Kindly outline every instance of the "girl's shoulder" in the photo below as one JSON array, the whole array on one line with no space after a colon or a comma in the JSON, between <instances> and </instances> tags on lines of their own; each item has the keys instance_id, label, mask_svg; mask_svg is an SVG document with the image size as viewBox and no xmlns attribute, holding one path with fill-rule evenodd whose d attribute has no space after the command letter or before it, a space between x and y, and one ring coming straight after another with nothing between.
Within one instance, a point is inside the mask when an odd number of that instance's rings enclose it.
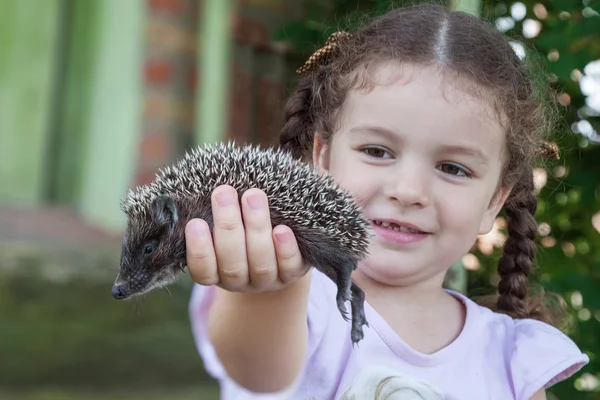
<instances>
[{"instance_id":1,"label":"girl's shoulder","mask_svg":"<svg viewBox=\"0 0 600 400\"><path fill-rule=\"evenodd\" d=\"M514 320L515 328L515 336L512 342L512 349L511 370L516 387L521 386L524 390L529 385L547 388L573 375L589 362L589 357L579 349L577 345L565 334L554 327L539 321L528 319Z\"/></svg>"},{"instance_id":2,"label":"girl's shoulder","mask_svg":"<svg viewBox=\"0 0 600 400\"><path fill-rule=\"evenodd\" d=\"M474 302L461 294L451 292L466 304L472 319L476 322L469 325L474 332L465 333L470 337L473 344L479 343L488 348L495 347L497 352L501 353L503 361L509 372L517 398L528 399L541 388L547 388L573 375L589 362L589 357L581 351L574 341L562 331L544 322L532 319L514 319L504 314L495 312ZM482 357L489 357L488 353Z\"/></svg>"}]
</instances>

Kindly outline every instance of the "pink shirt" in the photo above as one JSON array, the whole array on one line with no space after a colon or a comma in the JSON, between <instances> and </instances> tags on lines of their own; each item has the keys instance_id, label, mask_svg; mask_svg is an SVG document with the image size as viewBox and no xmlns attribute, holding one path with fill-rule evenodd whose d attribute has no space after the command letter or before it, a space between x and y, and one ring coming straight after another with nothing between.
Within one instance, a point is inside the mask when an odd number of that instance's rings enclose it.
<instances>
[{"instance_id":1,"label":"pink shirt","mask_svg":"<svg viewBox=\"0 0 600 400\"><path fill-rule=\"evenodd\" d=\"M206 334L206 317L215 288L195 285L190 304L190 314L195 340L206 369L221 384L221 399L228 400L261 399L336 400L374 398L375 388L388 376L396 377L386 384L387 389L395 389L402 399L432 399L461 400L470 399L527 400L542 387L548 387L572 375L590 361L587 355L583 354L569 337L553 327L535 320L515 320L480 306L458 293L449 291L466 305L466 321L463 331L453 343L433 354L421 354L407 345L369 304L365 302L365 314L370 326L364 328L366 337L353 348L350 338L350 325L342 319L335 302L336 286L318 270L313 270L308 309L308 338L307 357L303 370L294 385L284 392L266 395L253 394L236 385L227 375L215 354Z\"/></svg>"}]
</instances>

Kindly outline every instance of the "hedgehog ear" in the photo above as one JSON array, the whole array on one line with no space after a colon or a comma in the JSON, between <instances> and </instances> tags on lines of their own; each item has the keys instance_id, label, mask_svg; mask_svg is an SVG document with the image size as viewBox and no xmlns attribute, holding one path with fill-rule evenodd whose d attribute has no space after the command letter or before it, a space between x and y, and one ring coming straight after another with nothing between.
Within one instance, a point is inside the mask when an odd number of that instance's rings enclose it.
<instances>
[{"instance_id":1,"label":"hedgehog ear","mask_svg":"<svg viewBox=\"0 0 600 400\"><path fill-rule=\"evenodd\" d=\"M174 227L178 220L178 212L177 207L174 202L172 198L166 195L158 196L153 203L153 210L154 216L157 222L162 225L168 224L171 231L173 231Z\"/></svg>"}]
</instances>

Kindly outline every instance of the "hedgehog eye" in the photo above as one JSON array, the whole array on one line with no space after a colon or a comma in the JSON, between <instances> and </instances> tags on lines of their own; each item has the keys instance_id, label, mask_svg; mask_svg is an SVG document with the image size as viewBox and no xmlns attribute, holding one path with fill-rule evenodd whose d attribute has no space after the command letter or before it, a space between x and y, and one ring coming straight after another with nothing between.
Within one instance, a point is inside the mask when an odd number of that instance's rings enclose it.
<instances>
[{"instance_id":1,"label":"hedgehog eye","mask_svg":"<svg viewBox=\"0 0 600 400\"><path fill-rule=\"evenodd\" d=\"M143 250L143 254L147 256L148 255L152 254L152 253L154 250L154 246L150 244L146 244L148 245L145 245Z\"/></svg>"}]
</instances>

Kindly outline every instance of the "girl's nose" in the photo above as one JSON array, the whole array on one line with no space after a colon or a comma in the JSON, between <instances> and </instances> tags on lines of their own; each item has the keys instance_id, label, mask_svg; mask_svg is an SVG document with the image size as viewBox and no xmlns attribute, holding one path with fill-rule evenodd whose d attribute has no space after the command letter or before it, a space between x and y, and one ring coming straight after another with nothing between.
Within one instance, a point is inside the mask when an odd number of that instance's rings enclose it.
<instances>
[{"instance_id":1,"label":"girl's nose","mask_svg":"<svg viewBox=\"0 0 600 400\"><path fill-rule=\"evenodd\" d=\"M404 166L395 170L390 178L386 187L386 196L398 202L404 207L426 207L430 202L430 188L431 178L424 172L422 167L414 166Z\"/></svg>"}]
</instances>

